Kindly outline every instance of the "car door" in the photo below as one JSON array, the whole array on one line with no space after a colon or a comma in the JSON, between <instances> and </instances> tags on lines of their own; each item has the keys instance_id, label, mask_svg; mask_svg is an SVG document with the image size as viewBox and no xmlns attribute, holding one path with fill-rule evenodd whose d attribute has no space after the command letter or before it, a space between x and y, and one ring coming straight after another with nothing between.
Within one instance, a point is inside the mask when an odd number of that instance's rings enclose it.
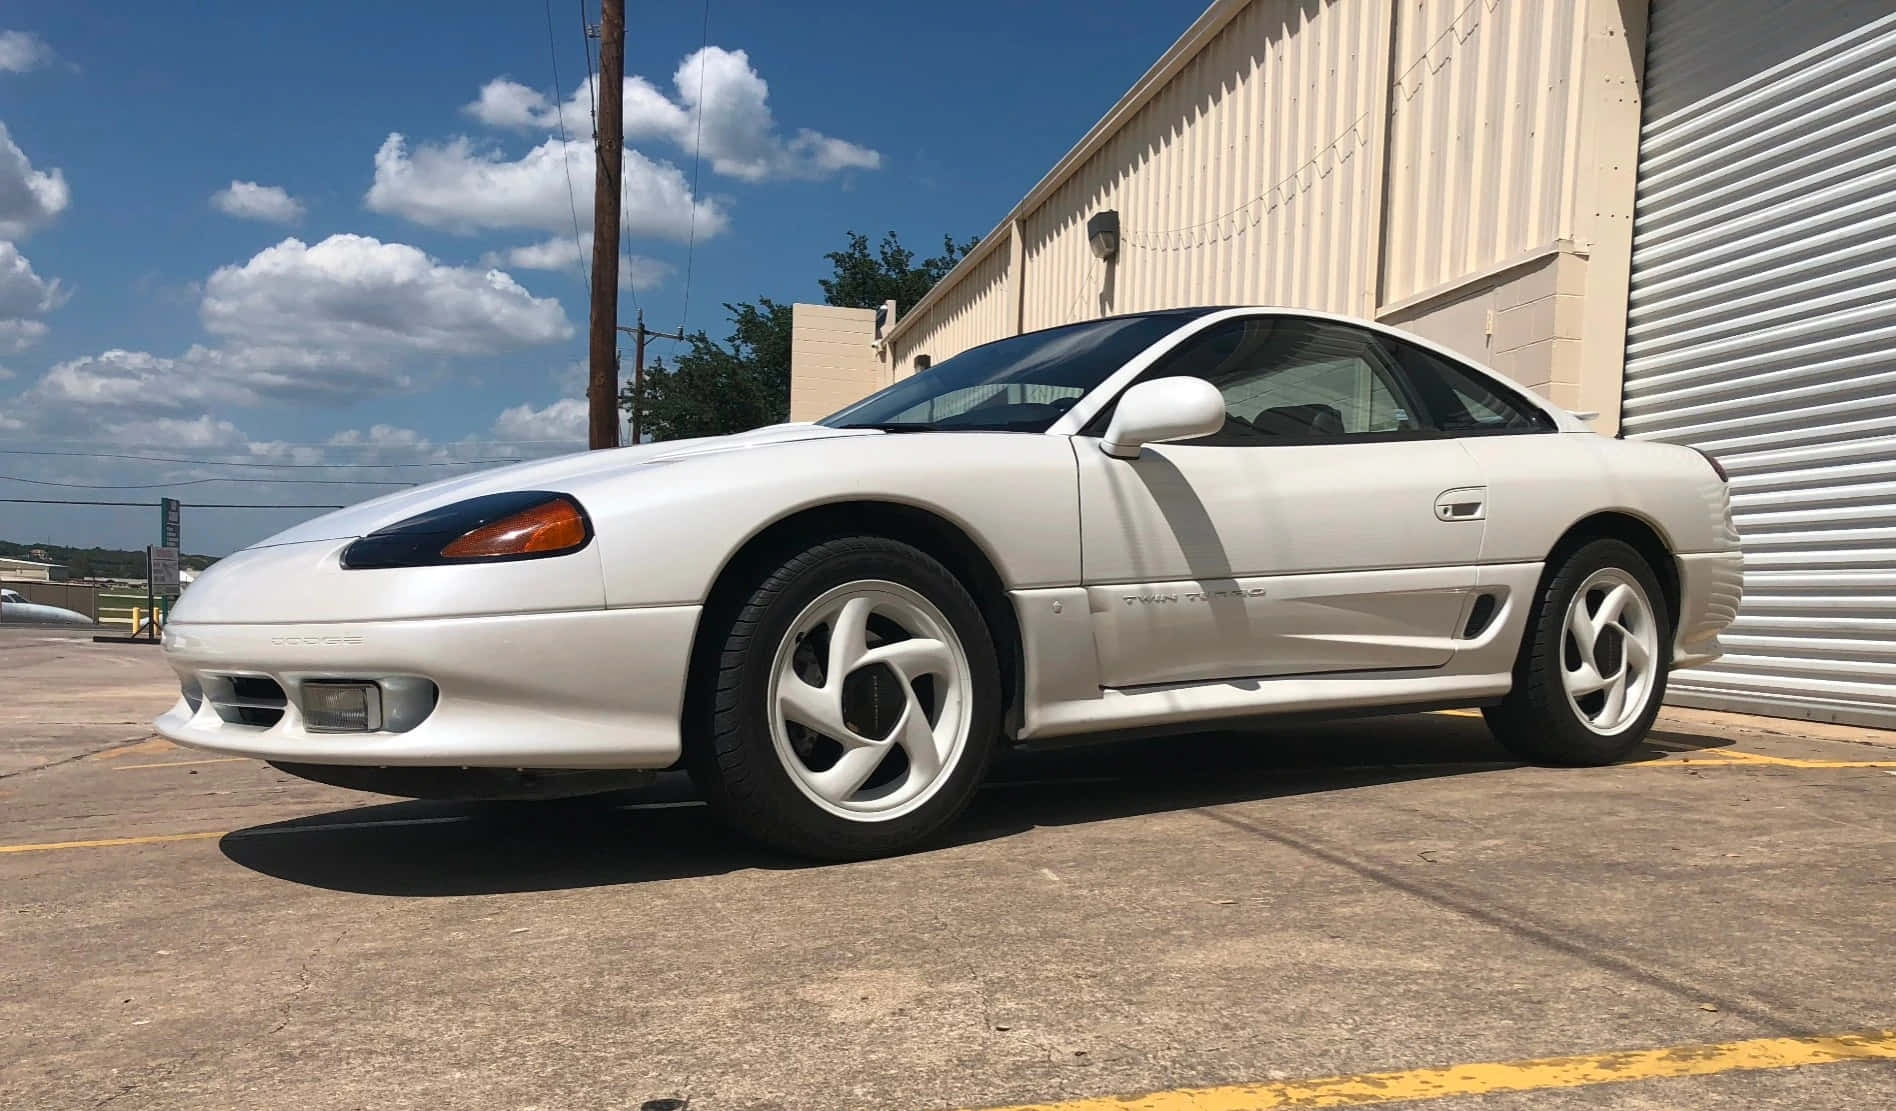
<instances>
[{"instance_id":1,"label":"car door","mask_svg":"<svg viewBox=\"0 0 1896 1111\"><path fill-rule=\"evenodd\" d=\"M1108 457L1097 444L1113 412L1102 411L1074 441L1079 466L1082 564L1105 686L1114 687L1331 672L1435 668L1454 656L1456 629L1476 584L1486 506L1479 469L1461 445L1431 428L1396 362L1373 333L1337 321L1258 313L1214 323L1160 360L1139 379L1189 374L1212 382L1226 398L1226 424L1219 434L1188 442L1147 445L1134 460Z\"/></svg>"},{"instance_id":2,"label":"car door","mask_svg":"<svg viewBox=\"0 0 1896 1111\"><path fill-rule=\"evenodd\" d=\"M1581 477L1598 473L1597 439L1589 436L1560 435L1551 416L1504 383L1448 357L1397 337L1383 336L1383 345L1398 360L1405 377L1442 436L1458 440L1487 477L1486 522L1481 560L1485 565L1541 561L1560 532L1597 502L1599 490Z\"/></svg>"}]
</instances>

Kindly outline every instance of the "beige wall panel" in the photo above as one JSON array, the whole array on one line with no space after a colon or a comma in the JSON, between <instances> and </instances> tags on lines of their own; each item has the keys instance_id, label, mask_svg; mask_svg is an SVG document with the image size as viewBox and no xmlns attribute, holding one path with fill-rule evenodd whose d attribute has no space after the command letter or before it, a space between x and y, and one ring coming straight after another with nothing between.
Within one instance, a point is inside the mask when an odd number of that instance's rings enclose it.
<instances>
[{"instance_id":1,"label":"beige wall panel","mask_svg":"<svg viewBox=\"0 0 1896 1111\"><path fill-rule=\"evenodd\" d=\"M1391 88L1386 244L1382 274L1382 303L1397 302L1574 236L1573 199L1579 131L1579 69L1585 44L1584 3L1504 0L1402 0L1396 30L1398 68Z\"/></svg>"},{"instance_id":2,"label":"beige wall panel","mask_svg":"<svg viewBox=\"0 0 1896 1111\"><path fill-rule=\"evenodd\" d=\"M882 369L874 351L875 311L794 304L792 320L790 420L799 421L816 420L881 387Z\"/></svg>"},{"instance_id":3,"label":"beige wall panel","mask_svg":"<svg viewBox=\"0 0 1896 1111\"><path fill-rule=\"evenodd\" d=\"M1363 218L1377 197L1364 155L1383 75L1384 5L1371 2L1320 3L1315 0L1260 0L1247 6L1103 146L1023 222L1026 274L1023 326L1031 330L1112 313L1203 303L1276 303L1343 311L1360 310L1356 296L1373 271ZM1085 239L1085 220L1102 209L1118 209L1123 229L1121 253L1112 264L1094 258Z\"/></svg>"},{"instance_id":4,"label":"beige wall panel","mask_svg":"<svg viewBox=\"0 0 1896 1111\"><path fill-rule=\"evenodd\" d=\"M1588 262L1565 252L1550 251L1524 263L1476 276L1452 292L1385 313L1383 321L1441 344L1495 370L1569 408L1577 407L1577 361L1580 349L1582 291L1586 283Z\"/></svg>"},{"instance_id":5,"label":"beige wall panel","mask_svg":"<svg viewBox=\"0 0 1896 1111\"><path fill-rule=\"evenodd\" d=\"M1005 242L990 246L984 242L981 248L985 253L969 270L957 272L957 284L931 305L921 308L922 318L908 323L890 347L892 373L897 379L913 373L913 358L924 353L937 363L965 349L1013 333L1013 313L1008 276L1009 251Z\"/></svg>"}]
</instances>

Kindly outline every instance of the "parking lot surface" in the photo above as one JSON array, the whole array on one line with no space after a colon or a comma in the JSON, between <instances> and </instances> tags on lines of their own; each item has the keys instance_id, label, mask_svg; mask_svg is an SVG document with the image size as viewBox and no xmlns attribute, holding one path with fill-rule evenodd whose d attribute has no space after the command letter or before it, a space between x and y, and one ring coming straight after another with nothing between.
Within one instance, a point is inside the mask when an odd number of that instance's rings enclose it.
<instances>
[{"instance_id":1,"label":"parking lot surface","mask_svg":"<svg viewBox=\"0 0 1896 1111\"><path fill-rule=\"evenodd\" d=\"M0 633L0 1108L760 1108L886 1111L1067 1103L1073 1111L1361 1105L1420 1099L1440 1108L1884 1108L1896 1086L1896 750L1866 731L1679 712L1626 764L1597 770L1520 767L1491 744L1478 716L1421 715L1011 755L945 846L899 859L817 867L763 853L727 836L676 776L640 793L558 804L476 806L402 802L304 783L256 762L209 757L154 738L147 724L176 694L155 650L13 628Z\"/></svg>"}]
</instances>

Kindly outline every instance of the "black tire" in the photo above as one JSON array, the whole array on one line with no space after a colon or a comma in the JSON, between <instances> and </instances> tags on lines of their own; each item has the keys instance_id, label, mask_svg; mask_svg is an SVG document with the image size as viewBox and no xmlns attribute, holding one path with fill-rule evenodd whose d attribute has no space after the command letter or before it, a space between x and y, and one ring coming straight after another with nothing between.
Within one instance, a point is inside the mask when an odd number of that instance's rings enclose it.
<instances>
[{"instance_id":1,"label":"black tire","mask_svg":"<svg viewBox=\"0 0 1896 1111\"><path fill-rule=\"evenodd\" d=\"M1655 572L1636 548L1616 539L1600 539L1586 543L1560 563L1534 603L1516 662L1512 690L1502 703L1483 711L1492 734L1514 754L1528 762L1572 766L1608 765L1624 757L1643 740L1661 708L1669 672L1672 632L1669 608ZM1595 573L1614 568L1635 580L1647 598L1658 636L1650 692L1643 712L1609 734L1594 730L1568 700L1562 678L1568 646L1567 617L1576 593Z\"/></svg>"},{"instance_id":2,"label":"black tire","mask_svg":"<svg viewBox=\"0 0 1896 1111\"><path fill-rule=\"evenodd\" d=\"M1001 721L1000 673L991 635L978 606L964 585L940 563L913 546L885 538L857 536L818 542L790 557L764 577L722 629L707 629L717 645L713 690L688 723L687 769L708 802L744 835L773 848L808 857L835 860L865 859L913 850L941 831L964 810L986 773ZM779 756L771 732L771 674L778 648L806 607L834 588L863 580L891 581L922 596L946 618L967 657L972 691L967 738L957 761L923 804L901 816L872 820L843 818L824 809L802 791Z\"/></svg>"}]
</instances>

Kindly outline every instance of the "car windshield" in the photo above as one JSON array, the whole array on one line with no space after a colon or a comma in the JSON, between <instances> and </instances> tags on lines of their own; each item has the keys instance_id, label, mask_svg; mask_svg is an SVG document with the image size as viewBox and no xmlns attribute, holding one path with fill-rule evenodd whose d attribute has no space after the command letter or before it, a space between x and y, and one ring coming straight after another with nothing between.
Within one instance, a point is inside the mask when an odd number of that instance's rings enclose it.
<instances>
[{"instance_id":1,"label":"car windshield","mask_svg":"<svg viewBox=\"0 0 1896 1111\"><path fill-rule=\"evenodd\" d=\"M1024 334L972 348L899 382L817 423L837 428L879 428L891 431L979 430L986 431L1044 432L1077 401L1142 350L1208 309L1193 309L1114 317Z\"/></svg>"}]
</instances>

